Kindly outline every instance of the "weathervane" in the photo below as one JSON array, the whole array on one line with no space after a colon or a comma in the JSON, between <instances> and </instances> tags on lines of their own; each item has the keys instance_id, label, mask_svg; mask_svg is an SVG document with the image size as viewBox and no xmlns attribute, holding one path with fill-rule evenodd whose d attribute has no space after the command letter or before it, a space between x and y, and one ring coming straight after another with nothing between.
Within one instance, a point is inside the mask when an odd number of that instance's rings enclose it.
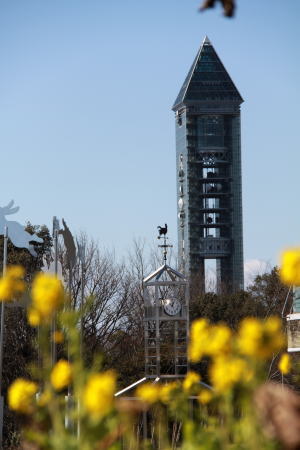
<instances>
[{"instance_id":1,"label":"weathervane","mask_svg":"<svg viewBox=\"0 0 300 450\"><path fill-rule=\"evenodd\" d=\"M167 260L167 256L168 248L172 248L174 246L167 244L168 237L166 236L168 231L168 227L166 223L164 227L160 226L157 227L159 232L159 236L156 238L160 239L164 239L164 241L163 245L159 245L158 247L163 249L163 263L166 264Z\"/></svg>"}]
</instances>

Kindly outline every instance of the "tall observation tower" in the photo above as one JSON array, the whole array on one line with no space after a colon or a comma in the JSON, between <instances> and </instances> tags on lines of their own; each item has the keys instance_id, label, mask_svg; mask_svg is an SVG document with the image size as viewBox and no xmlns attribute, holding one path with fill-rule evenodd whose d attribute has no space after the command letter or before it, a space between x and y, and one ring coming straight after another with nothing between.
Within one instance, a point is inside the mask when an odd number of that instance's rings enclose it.
<instances>
[{"instance_id":1,"label":"tall observation tower","mask_svg":"<svg viewBox=\"0 0 300 450\"><path fill-rule=\"evenodd\" d=\"M203 42L172 108L175 112L176 124L177 185L178 199L178 237L180 270L189 275L199 275L204 285L206 260L215 260L218 290L236 291L243 288L243 242L242 219L241 153L240 132L240 106L243 100L207 36Z\"/></svg>"}]
</instances>

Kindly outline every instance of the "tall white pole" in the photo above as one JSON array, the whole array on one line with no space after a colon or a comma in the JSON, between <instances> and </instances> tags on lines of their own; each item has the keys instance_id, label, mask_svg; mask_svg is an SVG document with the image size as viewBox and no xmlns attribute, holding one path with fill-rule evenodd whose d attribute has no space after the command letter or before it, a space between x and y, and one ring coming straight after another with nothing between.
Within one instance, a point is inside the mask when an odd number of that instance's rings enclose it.
<instances>
[{"instance_id":1,"label":"tall white pole","mask_svg":"<svg viewBox=\"0 0 300 450\"><path fill-rule=\"evenodd\" d=\"M83 310L84 300L85 280L85 249L83 246L83 254L81 264L81 289L80 308L80 354L82 360L83 350Z\"/></svg>"},{"instance_id":2,"label":"tall white pole","mask_svg":"<svg viewBox=\"0 0 300 450\"><path fill-rule=\"evenodd\" d=\"M0 345L0 449L2 450L3 446L3 430L4 402L2 385L3 383L3 376L2 372L3 368L3 361L4 339L4 324L5 304L3 300L1 303L1 312ZM4 228L3 255L3 277L6 273L7 261L7 254L8 232L8 228L6 225Z\"/></svg>"},{"instance_id":3,"label":"tall white pole","mask_svg":"<svg viewBox=\"0 0 300 450\"><path fill-rule=\"evenodd\" d=\"M79 254L79 259L81 263L81 286L80 307L80 354L81 362L83 359L83 309L84 301L85 279L85 243L81 243L83 244L78 248L80 249ZM79 417L77 425L77 438L80 439L81 432L80 413L80 401L78 398L78 415Z\"/></svg>"},{"instance_id":4,"label":"tall white pole","mask_svg":"<svg viewBox=\"0 0 300 450\"><path fill-rule=\"evenodd\" d=\"M54 334L56 330L56 316L54 316L52 322L52 334L51 338L52 346L52 365L54 366L56 362L57 358L57 352L56 343L54 338ZM57 227L55 227L54 232L54 272L56 277L57 277L58 271L58 231Z\"/></svg>"}]
</instances>

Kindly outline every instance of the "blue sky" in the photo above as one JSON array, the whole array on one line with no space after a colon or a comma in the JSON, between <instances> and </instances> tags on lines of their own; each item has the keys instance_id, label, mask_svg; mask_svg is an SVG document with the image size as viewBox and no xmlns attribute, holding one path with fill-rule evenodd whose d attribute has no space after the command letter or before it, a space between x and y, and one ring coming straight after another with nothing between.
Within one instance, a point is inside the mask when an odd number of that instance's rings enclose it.
<instances>
[{"instance_id":1,"label":"blue sky","mask_svg":"<svg viewBox=\"0 0 300 450\"><path fill-rule=\"evenodd\" d=\"M299 136L299 41L300 2L296 0L250 1L238 0L237 15L232 21L223 17L219 8L200 14L196 11L200 0L154 0L150 2L138 0L109 1L99 0L2 0L0 4L0 135L1 157L1 206L13 198L22 209L13 218L23 224L27 219L34 223L51 225L52 216L64 217L74 232L85 231L104 247L115 248L117 254L122 256L131 245L134 237L146 238L150 244L156 236L156 226L168 222L170 234L176 244L176 187L174 118L171 107L204 36L207 34L246 102L242 106L242 139L244 238L245 260L259 259L275 264L282 248L300 243L299 169L300 165Z\"/></svg>"}]
</instances>

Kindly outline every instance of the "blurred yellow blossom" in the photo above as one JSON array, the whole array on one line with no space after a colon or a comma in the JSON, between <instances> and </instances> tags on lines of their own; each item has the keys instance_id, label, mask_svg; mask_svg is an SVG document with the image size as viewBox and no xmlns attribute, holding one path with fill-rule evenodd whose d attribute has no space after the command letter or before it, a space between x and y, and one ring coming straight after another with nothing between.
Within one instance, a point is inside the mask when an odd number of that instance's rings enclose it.
<instances>
[{"instance_id":1,"label":"blurred yellow blossom","mask_svg":"<svg viewBox=\"0 0 300 450\"><path fill-rule=\"evenodd\" d=\"M182 382L183 390L186 392L190 392L195 385L199 383L201 379L200 375L193 371L189 371L184 379L183 384Z\"/></svg>"},{"instance_id":2,"label":"blurred yellow blossom","mask_svg":"<svg viewBox=\"0 0 300 450\"><path fill-rule=\"evenodd\" d=\"M279 317L275 316L271 316L264 321L263 320L264 329L268 334L273 335L281 331L282 325L281 319Z\"/></svg>"},{"instance_id":3,"label":"blurred yellow blossom","mask_svg":"<svg viewBox=\"0 0 300 450\"><path fill-rule=\"evenodd\" d=\"M290 355L286 353L284 353L281 357L278 364L278 367L281 373L284 375L288 374L291 370L291 368L292 368Z\"/></svg>"},{"instance_id":4,"label":"blurred yellow blossom","mask_svg":"<svg viewBox=\"0 0 300 450\"><path fill-rule=\"evenodd\" d=\"M254 318L250 317L243 320L240 324L239 332L237 341L239 349L242 353L248 355L255 356L260 345L262 340L263 330L262 323L258 320Z\"/></svg>"},{"instance_id":5,"label":"blurred yellow blossom","mask_svg":"<svg viewBox=\"0 0 300 450\"><path fill-rule=\"evenodd\" d=\"M87 382L83 392L83 402L86 409L91 415L94 419L100 418L106 414L112 409L113 405L114 398L114 394L116 390L116 375L114 371L108 371L103 373L95 374L91 375Z\"/></svg>"},{"instance_id":6,"label":"blurred yellow blossom","mask_svg":"<svg viewBox=\"0 0 300 450\"><path fill-rule=\"evenodd\" d=\"M6 271L5 276L0 279L0 301L11 301L18 298L22 295L26 288L26 284L23 279L25 273L24 269L20 266L9 266Z\"/></svg>"},{"instance_id":7,"label":"blurred yellow blossom","mask_svg":"<svg viewBox=\"0 0 300 450\"><path fill-rule=\"evenodd\" d=\"M68 361L61 359L56 363L51 372L50 376L50 380L52 385L56 390L60 390L66 387L71 383L72 379L72 367L70 363Z\"/></svg>"},{"instance_id":8,"label":"blurred yellow blossom","mask_svg":"<svg viewBox=\"0 0 300 450\"><path fill-rule=\"evenodd\" d=\"M179 385L177 381L172 381L174 382L167 383L162 385L159 392L159 397L162 402L167 404L168 403L169 403L175 390L178 389Z\"/></svg>"},{"instance_id":9,"label":"blurred yellow blossom","mask_svg":"<svg viewBox=\"0 0 300 450\"><path fill-rule=\"evenodd\" d=\"M206 347L206 344L209 332L209 322L205 319L198 319L192 323L190 333L190 340L188 349L188 353L189 359L193 362L197 362L201 360L204 355Z\"/></svg>"},{"instance_id":10,"label":"blurred yellow blossom","mask_svg":"<svg viewBox=\"0 0 300 450\"><path fill-rule=\"evenodd\" d=\"M8 278L4 277L0 280L0 291L1 301L12 301L14 298L14 285L13 281Z\"/></svg>"},{"instance_id":11,"label":"blurred yellow blossom","mask_svg":"<svg viewBox=\"0 0 300 450\"><path fill-rule=\"evenodd\" d=\"M35 278L33 283L32 290L32 300L33 308L40 314L41 318L46 319L50 318L57 309L62 305L64 298L64 290L61 281L56 277L52 275L39 273Z\"/></svg>"},{"instance_id":12,"label":"blurred yellow blossom","mask_svg":"<svg viewBox=\"0 0 300 450\"><path fill-rule=\"evenodd\" d=\"M212 399L213 398L213 394L211 390L207 389L202 389L198 395L197 399L200 404L205 404L209 403Z\"/></svg>"},{"instance_id":13,"label":"blurred yellow blossom","mask_svg":"<svg viewBox=\"0 0 300 450\"><path fill-rule=\"evenodd\" d=\"M280 275L281 279L285 284L289 285L293 285L300 286L300 247L295 247L297 248L292 248L285 251L281 256L281 264Z\"/></svg>"},{"instance_id":14,"label":"blurred yellow blossom","mask_svg":"<svg viewBox=\"0 0 300 450\"><path fill-rule=\"evenodd\" d=\"M33 412L34 396L38 390L38 385L35 383L22 378L18 378L11 384L8 390L8 402L9 408L15 411L27 414Z\"/></svg>"},{"instance_id":15,"label":"blurred yellow blossom","mask_svg":"<svg viewBox=\"0 0 300 450\"><path fill-rule=\"evenodd\" d=\"M205 351L207 355L213 356L226 353L230 351L231 347L232 332L226 325L218 324L210 327L206 350Z\"/></svg>"},{"instance_id":16,"label":"blurred yellow blossom","mask_svg":"<svg viewBox=\"0 0 300 450\"><path fill-rule=\"evenodd\" d=\"M150 383L151 382L140 385L136 390L136 395L142 400L150 404L152 404L158 401L160 396L160 387L158 384Z\"/></svg>"},{"instance_id":17,"label":"blurred yellow blossom","mask_svg":"<svg viewBox=\"0 0 300 450\"><path fill-rule=\"evenodd\" d=\"M47 405L51 401L52 397L50 390L47 390L38 395L37 400L37 402L38 406L43 407Z\"/></svg>"},{"instance_id":18,"label":"blurred yellow blossom","mask_svg":"<svg viewBox=\"0 0 300 450\"><path fill-rule=\"evenodd\" d=\"M215 356L221 354L227 353L231 350L232 340L232 332L227 326L221 323L219 324L209 326L209 322L205 319L199 319L192 323L189 347L188 351L189 355L189 359L193 362L197 362L201 360L203 356Z\"/></svg>"},{"instance_id":19,"label":"blurred yellow blossom","mask_svg":"<svg viewBox=\"0 0 300 450\"><path fill-rule=\"evenodd\" d=\"M57 330L53 332L52 337L53 342L57 343L57 344L65 342L64 341L64 335L62 331L58 330Z\"/></svg>"},{"instance_id":20,"label":"blurred yellow blossom","mask_svg":"<svg viewBox=\"0 0 300 450\"><path fill-rule=\"evenodd\" d=\"M237 341L238 348L241 353L242 354L259 359L265 359L271 357L273 353L280 351L284 347L286 340L284 333L283 335L281 320L277 317L270 317L264 322L250 317L245 319L241 322L238 334Z\"/></svg>"},{"instance_id":21,"label":"blurred yellow blossom","mask_svg":"<svg viewBox=\"0 0 300 450\"><path fill-rule=\"evenodd\" d=\"M27 316L28 322L32 327L36 327L36 326L40 325L41 319L41 317L39 313L36 309L32 308L29 308L27 311Z\"/></svg>"},{"instance_id":22,"label":"blurred yellow blossom","mask_svg":"<svg viewBox=\"0 0 300 450\"><path fill-rule=\"evenodd\" d=\"M24 278L25 273L25 269L22 266L18 265L10 265L12 266L8 266L6 270L6 276L11 278L14 279L20 279Z\"/></svg>"},{"instance_id":23,"label":"blurred yellow blossom","mask_svg":"<svg viewBox=\"0 0 300 450\"><path fill-rule=\"evenodd\" d=\"M246 377L248 371L246 361L240 358L229 356L217 356L214 360L210 369L210 379L216 391L220 392L224 392L230 389L232 386L241 381Z\"/></svg>"}]
</instances>

